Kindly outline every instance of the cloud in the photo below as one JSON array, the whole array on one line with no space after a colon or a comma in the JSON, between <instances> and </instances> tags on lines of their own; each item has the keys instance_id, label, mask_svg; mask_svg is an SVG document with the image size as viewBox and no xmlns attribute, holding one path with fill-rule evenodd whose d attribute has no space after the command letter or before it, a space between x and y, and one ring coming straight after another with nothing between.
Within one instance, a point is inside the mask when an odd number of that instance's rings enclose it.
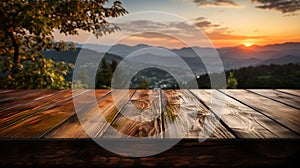
<instances>
[{"instance_id":1,"label":"cloud","mask_svg":"<svg viewBox=\"0 0 300 168\"><path fill-rule=\"evenodd\" d=\"M173 39L172 37L161 33L153 32L140 32L142 33L137 33L131 36L138 37L139 37L151 39L166 39L170 40L172 39L173 41L174 37Z\"/></svg>"},{"instance_id":2,"label":"cloud","mask_svg":"<svg viewBox=\"0 0 300 168\"><path fill-rule=\"evenodd\" d=\"M241 6L231 0L194 0L194 3L198 6L221 6L238 7Z\"/></svg>"},{"instance_id":3,"label":"cloud","mask_svg":"<svg viewBox=\"0 0 300 168\"><path fill-rule=\"evenodd\" d=\"M160 22L156 22L148 20L137 20L119 24L122 31L130 33L135 33L132 37L143 38L149 40L151 39L156 40L172 40L172 35L175 35L192 39L195 39L195 35L200 31L194 27L196 26L205 32L208 37L212 40L237 40L258 39L265 38L265 36L239 35L233 32L227 27L223 25L214 23L210 21L203 17L204 18L196 18L194 24L189 24L185 22L169 22L164 23Z\"/></svg>"},{"instance_id":4,"label":"cloud","mask_svg":"<svg viewBox=\"0 0 300 168\"><path fill-rule=\"evenodd\" d=\"M211 40L240 40L255 39L259 39L267 37L265 36L260 36L244 35L236 34L233 32L227 27L223 25L214 23L210 21L206 20L202 20L194 23L197 27L201 28Z\"/></svg>"},{"instance_id":5,"label":"cloud","mask_svg":"<svg viewBox=\"0 0 300 168\"><path fill-rule=\"evenodd\" d=\"M250 0L253 2L263 4L255 7L262 9L270 9L279 11L285 14L286 13L292 13L297 11L300 10L300 1L298 0Z\"/></svg>"},{"instance_id":6,"label":"cloud","mask_svg":"<svg viewBox=\"0 0 300 168\"><path fill-rule=\"evenodd\" d=\"M208 37L212 40L240 40L255 39L259 39L266 38L266 36L257 36L241 35L231 34L224 32L218 31L214 31L210 33L206 33Z\"/></svg>"},{"instance_id":7,"label":"cloud","mask_svg":"<svg viewBox=\"0 0 300 168\"><path fill-rule=\"evenodd\" d=\"M206 31L206 35L212 40L229 40L227 41L240 40L257 39L267 38L265 37L267 36L260 36L248 35L244 35L236 34L233 32L227 27L223 27L220 25L217 26L219 27L216 27L210 31ZM211 24L214 25L216 24Z\"/></svg>"},{"instance_id":8,"label":"cloud","mask_svg":"<svg viewBox=\"0 0 300 168\"><path fill-rule=\"evenodd\" d=\"M218 27L221 25L216 24L212 24L212 22L208 21L199 21L201 22L196 22L195 25L200 28L205 28L214 27Z\"/></svg>"},{"instance_id":9,"label":"cloud","mask_svg":"<svg viewBox=\"0 0 300 168\"><path fill-rule=\"evenodd\" d=\"M118 24L122 30L128 31L131 32L147 31L150 30L160 30L168 27L169 26L160 22L156 22L148 20L135 20L126 23L122 23Z\"/></svg>"},{"instance_id":10,"label":"cloud","mask_svg":"<svg viewBox=\"0 0 300 168\"><path fill-rule=\"evenodd\" d=\"M206 17L199 17L194 19L196 20L194 21L201 21L207 19Z\"/></svg>"},{"instance_id":11,"label":"cloud","mask_svg":"<svg viewBox=\"0 0 300 168\"><path fill-rule=\"evenodd\" d=\"M184 22L172 22L168 24L170 28L171 27L179 29L187 29L191 28L191 25L188 24Z\"/></svg>"}]
</instances>

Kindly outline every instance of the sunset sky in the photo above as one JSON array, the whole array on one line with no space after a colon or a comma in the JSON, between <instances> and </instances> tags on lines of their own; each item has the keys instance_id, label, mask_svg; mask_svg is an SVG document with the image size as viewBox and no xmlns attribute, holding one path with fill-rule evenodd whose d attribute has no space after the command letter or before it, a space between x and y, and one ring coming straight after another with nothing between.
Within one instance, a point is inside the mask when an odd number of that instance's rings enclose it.
<instances>
[{"instance_id":1,"label":"sunset sky","mask_svg":"<svg viewBox=\"0 0 300 168\"><path fill-rule=\"evenodd\" d=\"M113 34L101 37L98 40L89 33L84 32L80 32L80 36L66 37L55 32L55 36L57 40L61 40L72 41L80 43L94 43L107 45L111 45L117 42L129 45L134 45L142 43L157 46L163 46L171 48L180 48L185 46L182 42L172 39L173 34L185 38L194 46L200 46L205 47L210 46L205 43L199 41L200 38L195 31L203 31L215 47L221 47L234 46L242 44L250 46L254 44L259 45L263 45L288 42L300 42L300 1L296 0L280 0L276 1L270 0L162 0L122 0L123 6L130 12L123 19L111 20L118 24L122 31ZM137 12L144 12L146 11L159 11L153 14L148 13L140 18L141 14L133 15ZM126 40L118 41L129 35ZM163 12L167 14L160 15L159 12ZM169 15L174 15L174 17L166 17ZM268 3L266 4L260 3L263 1ZM132 33L138 33L133 36ZM158 33L150 33L152 32L160 32ZM197 27L196 29L191 27Z\"/></svg>"}]
</instances>

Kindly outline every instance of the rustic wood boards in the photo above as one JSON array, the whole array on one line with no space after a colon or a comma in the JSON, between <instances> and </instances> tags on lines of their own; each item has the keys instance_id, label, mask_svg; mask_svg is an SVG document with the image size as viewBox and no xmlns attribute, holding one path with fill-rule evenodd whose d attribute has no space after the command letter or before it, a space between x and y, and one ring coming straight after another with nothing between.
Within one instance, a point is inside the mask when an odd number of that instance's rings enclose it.
<instances>
[{"instance_id":1,"label":"rustic wood boards","mask_svg":"<svg viewBox=\"0 0 300 168\"><path fill-rule=\"evenodd\" d=\"M244 90L223 90L222 92L227 94L228 95L244 104L262 114L266 116L274 121L298 135L300 134L300 110L293 108L282 103L277 101L275 101L264 96L262 96L255 94L255 93ZM267 93L264 94L267 95Z\"/></svg>"},{"instance_id":2,"label":"rustic wood boards","mask_svg":"<svg viewBox=\"0 0 300 168\"><path fill-rule=\"evenodd\" d=\"M182 89L184 90L75 90L0 90L0 138L96 138L163 138L208 139L271 138L300 138L300 91L284 89L274 90L195 90Z\"/></svg>"},{"instance_id":3,"label":"rustic wood boards","mask_svg":"<svg viewBox=\"0 0 300 168\"><path fill-rule=\"evenodd\" d=\"M199 98L206 104L211 107L211 106L215 106L213 111L217 110L221 111L223 107L223 113L218 115L224 122L234 133L239 138L293 138L298 137L297 135L273 120L260 113L249 107L227 96L222 95L222 93L217 93L213 94L214 91L210 90L198 90L194 91ZM245 93L244 93L240 95L249 96ZM223 92L227 93L227 89L225 92L223 89ZM213 103L209 102L213 100Z\"/></svg>"}]
</instances>

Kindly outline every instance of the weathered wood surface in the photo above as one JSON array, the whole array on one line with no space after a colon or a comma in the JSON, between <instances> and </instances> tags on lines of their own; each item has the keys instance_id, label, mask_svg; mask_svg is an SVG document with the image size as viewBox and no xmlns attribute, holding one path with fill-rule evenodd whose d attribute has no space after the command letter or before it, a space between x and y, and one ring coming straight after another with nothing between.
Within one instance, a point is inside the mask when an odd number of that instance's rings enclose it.
<instances>
[{"instance_id":1,"label":"weathered wood surface","mask_svg":"<svg viewBox=\"0 0 300 168\"><path fill-rule=\"evenodd\" d=\"M286 89L277 89L277 90L282 92L285 93L293 95L298 96L300 97L300 90L296 90Z\"/></svg>"},{"instance_id":2,"label":"weathered wood surface","mask_svg":"<svg viewBox=\"0 0 300 168\"><path fill-rule=\"evenodd\" d=\"M114 103L112 93L107 90L102 91L101 95L100 90L95 93L97 100L97 105L95 105L91 102L81 102L85 99L84 97L88 96L92 96L94 95L87 94L82 98L83 100L79 99L75 100L82 103L82 108L78 109L77 116L75 115L67 121L60 126L56 128L50 133L45 136L47 138L71 138L69 137L75 138L79 138L96 137L104 132L117 114L118 114L118 110L115 104L123 104L127 102L127 99L125 95L125 91L120 90L114 91L115 96L120 98ZM134 91L130 91L131 95ZM106 95L105 94L109 92L110 93ZM79 117L80 119L76 118ZM104 95L106 96L102 97Z\"/></svg>"},{"instance_id":3,"label":"weathered wood surface","mask_svg":"<svg viewBox=\"0 0 300 168\"><path fill-rule=\"evenodd\" d=\"M65 93L68 97L62 96L60 97L65 98L58 102L51 102L51 104L46 104L48 103L43 104L34 110L26 110L13 115L7 121L5 126L1 129L0 133L0 137L7 138L38 138L46 132L65 120L69 117L75 113L74 109L73 102L71 94L70 90L69 93ZM83 90L81 91L75 91L75 97L87 91ZM56 96L53 99L48 97L49 100L54 100Z\"/></svg>"},{"instance_id":4,"label":"weathered wood surface","mask_svg":"<svg viewBox=\"0 0 300 168\"><path fill-rule=\"evenodd\" d=\"M273 100L276 101L280 102L292 107L300 109L300 98L297 96L292 95L281 92L279 92L275 90L259 90L249 89L251 92L259 94L259 95L264 96Z\"/></svg>"},{"instance_id":5,"label":"weathered wood surface","mask_svg":"<svg viewBox=\"0 0 300 168\"><path fill-rule=\"evenodd\" d=\"M273 120L269 118L239 102L231 98L220 93L213 93L218 91L204 90L193 90L192 92L196 94L205 104L211 108L213 112L219 111L219 114L218 115L224 122L234 133L238 138L279 138L277 137L284 138L297 138L297 135L286 128L280 125ZM244 93L241 95L244 97L248 97L248 94Z\"/></svg>"},{"instance_id":6,"label":"weathered wood surface","mask_svg":"<svg viewBox=\"0 0 300 168\"><path fill-rule=\"evenodd\" d=\"M177 138L196 139L200 138L219 139L252 138L300 138L300 129L299 90L283 90L278 90L165 90L95 90L62 90L58 91L48 90L0 90L0 138L87 138L91 137L98 138L131 138L136 137L161 138ZM75 100L77 113L73 105Z\"/></svg>"},{"instance_id":7,"label":"weathered wood surface","mask_svg":"<svg viewBox=\"0 0 300 168\"><path fill-rule=\"evenodd\" d=\"M102 137L105 138L123 138L128 137L126 138L135 137L161 137L161 127L160 104L160 94L158 90L138 90L124 106L115 120L108 129Z\"/></svg>"},{"instance_id":8,"label":"weathered wood surface","mask_svg":"<svg viewBox=\"0 0 300 168\"><path fill-rule=\"evenodd\" d=\"M164 109L162 111L164 120L165 138L180 138L178 137L187 138L209 138L207 137L216 138L234 138L234 136L222 125L214 114L210 111L195 97L191 94L189 90L167 90L162 92L166 100Z\"/></svg>"},{"instance_id":9,"label":"weathered wood surface","mask_svg":"<svg viewBox=\"0 0 300 168\"><path fill-rule=\"evenodd\" d=\"M84 129L81 124L81 123L87 125L86 124L93 119L91 115L95 114L94 118L95 117L97 117L96 114L97 114L98 110L93 104L90 100L92 100L88 98L95 96L96 98L97 104L99 101L103 102L98 104L99 105L99 109L103 109L104 105L102 104L108 105L109 107L108 99L110 100L111 99L110 95L106 95L111 93L110 92L109 90L100 90L96 92L90 91L86 92L80 96L76 97L76 102L77 104L82 107L76 110L80 111L84 111L84 117L82 114L81 117L82 118L81 122L78 119L79 115L75 114L75 110L72 116L58 126L54 128L50 131L46 133L41 137L46 138L88 138L89 136L87 132ZM90 128L94 130L94 134L96 134L97 130L92 126L92 124ZM90 120L85 120L84 118L88 118ZM91 131L88 132L91 133Z\"/></svg>"},{"instance_id":10,"label":"weathered wood surface","mask_svg":"<svg viewBox=\"0 0 300 168\"><path fill-rule=\"evenodd\" d=\"M244 90L222 90L222 92L227 94L228 95L244 104L262 114L268 117L279 124L293 132L299 136L300 134L300 110L295 108L293 108L282 103L277 101L275 101L264 96L262 96L255 94L255 93Z\"/></svg>"}]
</instances>

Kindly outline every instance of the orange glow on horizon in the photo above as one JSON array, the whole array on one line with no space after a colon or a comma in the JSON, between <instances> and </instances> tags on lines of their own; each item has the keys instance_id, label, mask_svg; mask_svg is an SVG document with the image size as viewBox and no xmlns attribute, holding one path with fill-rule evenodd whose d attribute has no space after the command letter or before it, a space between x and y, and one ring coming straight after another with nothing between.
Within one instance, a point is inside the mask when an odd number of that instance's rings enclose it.
<instances>
[{"instance_id":1,"label":"orange glow on horizon","mask_svg":"<svg viewBox=\"0 0 300 168\"><path fill-rule=\"evenodd\" d=\"M253 43L249 43L247 42L243 44L245 47L250 47L254 44Z\"/></svg>"}]
</instances>

